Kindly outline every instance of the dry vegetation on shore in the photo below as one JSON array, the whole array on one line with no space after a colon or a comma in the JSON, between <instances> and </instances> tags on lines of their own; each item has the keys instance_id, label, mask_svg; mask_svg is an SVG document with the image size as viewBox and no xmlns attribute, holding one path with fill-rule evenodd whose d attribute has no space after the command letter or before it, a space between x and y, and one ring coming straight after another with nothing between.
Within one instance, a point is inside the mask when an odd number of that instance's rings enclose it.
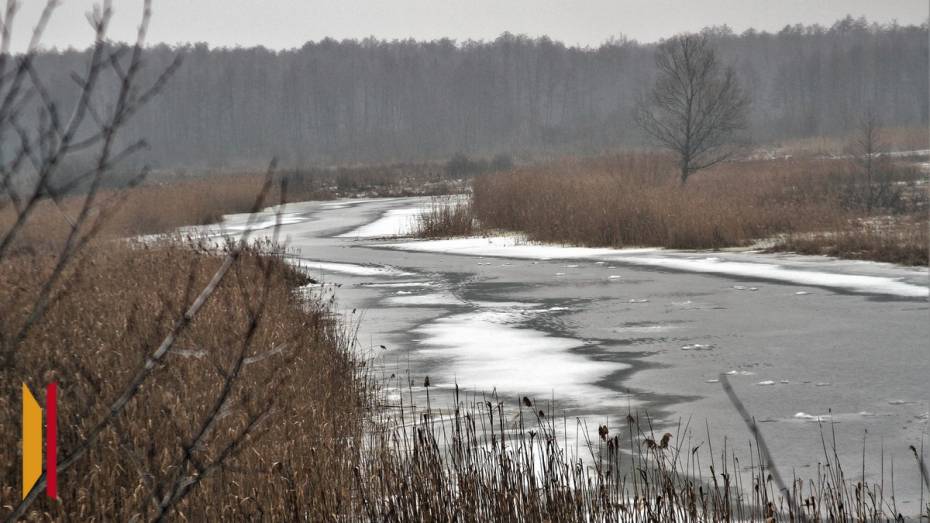
<instances>
[{"instance_id":1,"label":"dry vegetation on shore","mask_svg":"<svg viewBox=\"0 0 930 523\"><path fill-rule=\"evenodd\" d=\"M214 173L200 171L193 175L174 175L163 173L153 176L151 182L140 186L117 189L102 189L96 192L95 199L98 204L94 212L107 214L94 237L108 239L169 232L181 226L210 224L220 221L223 215L249 211L266 178L262 172ZM464 183L460 176L467 173L445 173L443 165L424 164L396 164L354 167L324 170L284 171L279 176L287 180L286 194L282 195L280 185L268 189L266 200L294 202L314 200L328 200L341 197L386 197L446 194L463 191ZM23 230L17 235L15 249L35 251L50 248L61 243L69 232L70 219L78 214L85 200L85 194L79 193L60 197L57 203L49 197L41 201ZM16 209L0 196L0 231L7 230L16 219Z\"/></svg>"},{"instance_id":2,"label":"dry vegetation on shore","mask_svg":"<svg viewBox=\"0 0 930 523\"><path fill-rule=\"evenodd\" d=\"M828 453L817 477L789 484L790 499L769 479L771 470L756 463L746 470L734 463L735 455L700 445L696 452L681 426L670 439L652 427L646 414L631 413L625 425L580 431L591 436L578 456L565 447L564 420L527 398L512 408L494 397L451 398L448 411L418 404L423 390L405 379L409 399L389 403L349 349L353 337L331 314L326 296L300 289L307 280L285 263L273 244L246 249L226 278L137 395L59 481L60 502L38 499L27 515L32 518L149 520L164 517L286 520L411 521L443 520L653 521L796 520L801 513L812 519L885 520L898 514L892 494L879 483L863 485L846 478ZM112 222L108 234L95 239L72 262L42 322L22 342L12 365L3 367L0 410L4 419L18 420L18 385L24 381L36 392L52 379L60 382L60 447L67 450L81 444L127 381L222 262L223 252L182 244L139 244L111 239L132 227ZM0 274L4 310L0 332L15 332L55 261L40 245L3 259ZM4 469L0 505L11 507L18 502L18 424L8 422L1 433ZM437 211L466 230L472 224L469 205L452 200L437 203ZM146 197L124 207L123 224L144 223ZM38 224L59 224L59 210L49 205L32 215ZM191 479L200 479L163 513L158 508Z\"/></svg>"},{"instance_id":3,"label":"dry vegetation on shore","mask_svg":"<svg viewBox=\"0 0 930 523\"><path fill-rule=\"evenodd\" d=\"M914 167L885 162L874 185L881 200L869 210L863 200L866 189L856 167L847 160L818 158L763 160L729 162L698 174L684 187L677 182L673 160L665 155L638 153L587 159L571 159L475 178L472 206L477 223L486 230L500 229L524 232L533 241L592 246L653 246L694 249L746 246L763 239L780 238L772 248L921 265L927 264L927 208L926 175Z\"/></svg>"},{"instance_id":4,"label":"dry vegetation on shore","mask_svg":"<svg viewBox=\"0 0 930 523\"><path fill-rule=\"evenodd\" d=\"M303 278L266 248L252 248L244 253L210 299L176 341L174 347L117 418L59 479L59 503L42 498L30 508L30 517L70 520L148 520L159 517L165 496L181 496L166 508L191 520L238 519L301 513L316 521L341 510L337 493L352 488L351 472L365 408L366 383L345 344L349 341L321 298L304 299L293 289ZM14 507L19 500L19 424L19 385L25 382L37 393L50 381L57 381L62 392L59 407L60 463L86 440L134 375L182 315L194 293L205 285L223 261L221 254L181 245L138 245L103 241L85 250L69 268L40 324L31 329L1 371L0 411L4 420L0 449L3 482L1 506ZM30 305L55 264L52 256L20 255L3 260L0 271L3 307L0 329L7 336L17 332L28 318ZM205 478L187 493L177 488L197 475Z\"/></svg>"}]
</instances>

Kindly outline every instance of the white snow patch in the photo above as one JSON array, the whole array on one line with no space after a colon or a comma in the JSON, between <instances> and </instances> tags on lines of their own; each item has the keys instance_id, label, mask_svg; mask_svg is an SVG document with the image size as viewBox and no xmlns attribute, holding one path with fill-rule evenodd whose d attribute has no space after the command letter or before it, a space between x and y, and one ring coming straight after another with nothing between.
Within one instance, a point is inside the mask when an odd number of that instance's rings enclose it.
<instances>
[{"instance_id":1,"label":"white snow patch","mask_svg":"<svg viewBox=\"0 0 930 523\"><path fill-rule=\"evenodd\" d=\"M725 261L721 258L699 258L676 256L676 251L665 251L653 248L641 249L623 249L572 247L530 244L521 236L502 236L489 238L478 237L386 244L387 247L403 250L478 256L492 256L522 259L597 259L634 265L737 277L778 281L804 285L824 287L853 292L922 298L930 296L930 290L927 286L909 283L894 276L881 276L838 272L841 265L849 270L849 264L841 264L827 259L816 264L824 270L810 270L762 261ZM860 264L861 267L879 269L882 264ZM759 289L755 287L736 286L750 291Z\"/></svg>"},{"instance_id":2,"label":"white snow patch","mask_svg":"<svg viewBox=\"0 0 930 523\"><path fill-rule=\"evenodd\" d=\"M226 217L227 221L220 225L220 231L235 233L251 230L255 231L274 227L279 224L284 225L299 223L307 220L298 213L282 213L280 218L275 215L232 215ZM259 216L250 223L249 222L248 216ZM244 216L244 219L239 219L240 216Z\"/></svg>"},{"instance_id":3,"label":"white snow patch","mask_svg":"<svg viewBox=\"0 0 930 523\"><path fill-rule=\"evenodd\" d=\"M694 344L690 344L682 346L680 350L689 351L706 351L713 350L714 347L711 345L696 343Z\"/></svg>"},{"instance_id":4,"label":"white snow patch","mask_svg":"<svg viewBox=\"0 0 930 523\"><path fill-rule=\"evenodd\" d=\"M409 276L413 273L405 272L389 266L371 265L360 265L345 263L313 261L299 259L291 262L312 274L320 273L333 272L358 276Z\"/></svg>"},{"instance_id":5,"label":"white snow patch","mask_svg":"<svg viewBox=\"0 0 930 523\"><path fill-rule=\"evenodd\" d=\"M524 237L517 235L510 236L477 237L405 242L386 245L393 248L404 250L468 255L540 260L557 259L578 259L595 257L627 252L643 253L660 251L654 248L620 250L607 248L570 247L564 246L528 243Z\"/></svg>"},{"instance_id":6,"label":"white snow patch","mask_svg":"<svg viewBox=\"0 0 930 523\"><path fill-rule=\"evenodd\" d=\"M416 329L416 333L424 335L422 354L441 358L450 378L462 386L479 390L493 390L548 397L556 391L559 399L589 404L626 406L629 400L625 395L593 384L615 371L627 368L626 364L591 360L570 350L585 345L581 340L551 336L539 331L518 326L526 317L514 311L500 310L481 310L442 318Z\"/></svg>"},{"instance_id":7,"label":"white snow patch","mask_svg":"<svg viewBox=\"0 0 930 523\"><path fill-rule=\"evenodd\" d=\"M431 287L437 284L434 282L430 282L424 281L422 282L407 282L385 283L365 283L360 285L365 287L380 288L402 288L425 287Z\"/></svg>"},{"instance_id":8,"label":"white snow patch","mask_svg":"<svg viewBox=\"0 0 930 523\"><path fill-rule=\"evenodd\" d=\"M449 293L435 293L414 295L409 293L406 295L389 297L386 301L390 304L394 305L417 306L438 306L461 305L462 301L457 298L453 295Z\"/></svg>"},{"instance_id":9,"label":"white snow patch","mask_svg":"<svg viewBox=\"0 0 930 523\"><path fill-rule=\"evenodd\" d=\"M410 235L414 229L417 217L425 211L425 207L413 207L388 210L378 219L370 223L338 236L345 238L368 238Z\"/></svg>"}]
</instances>

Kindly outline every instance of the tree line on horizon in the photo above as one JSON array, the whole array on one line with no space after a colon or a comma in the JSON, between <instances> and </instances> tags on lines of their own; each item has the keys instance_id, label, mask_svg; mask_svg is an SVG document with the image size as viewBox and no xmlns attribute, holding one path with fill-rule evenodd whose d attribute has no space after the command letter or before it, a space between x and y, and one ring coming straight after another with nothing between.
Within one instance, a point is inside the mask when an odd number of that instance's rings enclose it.
<instances>
[{"instance_id":1,"label":"tree line on horizon","mask_svg":"<svg viewBox=\"0 0 930 523\"><path fill-rule=\"evenodd\" d=\"M649 142L634 121L634 108L656 79L655 46L619 38L591 48L571 47L545 37L534 38L506 33L492 41L384 41L375 39L309 42L299 49L274 51L263 48L211 48L205 44L148 46L143 57L156 71L179 56L184 62L164 91L138 114L121 137L128 143L144 136L151 147L135 160L157 167L253 167L277 156L284 166L303 167L350 163L446 159L457 153L488 157L503 153L519 158L542 154L593 153L624 146L635 147ZM880 114L886 126L928 125L928 25L877 24L847 16L830 27L794 25L775 33L748 30L738 35L725 26L703 30L723 63L731 65L750 100L747 135L758 144L787 138L846 134L866 106ZM35 69L45 80L50 96L64 101L64 114L75 100L71 72L87 62L90 50L46 50L35 58ZM118 77L101 77L96 103L103 107L114 102Z\"/></svg>"}]
</instances>

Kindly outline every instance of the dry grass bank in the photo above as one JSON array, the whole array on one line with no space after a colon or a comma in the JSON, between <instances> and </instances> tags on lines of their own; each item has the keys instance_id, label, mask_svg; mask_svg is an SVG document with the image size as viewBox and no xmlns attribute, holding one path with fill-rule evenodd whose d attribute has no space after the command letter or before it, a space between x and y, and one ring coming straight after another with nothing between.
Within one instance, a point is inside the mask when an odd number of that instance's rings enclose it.
<instances>
[{"instance_id":1,"label":"dry grass bank","mask_svg":"<svg viewBox=\"0 0 930 523\"><path fill-rule=\"evenodd\" d=\"M473 210L478 221L485 229L501 229L525 232L531 240L589 246L658 246L672 248L718 248L749 245L755 241L781 235L793 240L797 234L827 231L843 231L829 237L838 239L857 234L859 220L869 216L861 199L865 190L855 167L848 161L824 159L790 159L729 162L697 175L684 187L676 181L671 158L656 154L627 154L593 159L571 159L477 178L474 182ZM916 184L923 175L914 168L890 166L882 173L881 185L889 191L882 205L872 209L872 214L906 216L906 220L926 225L926 189ZM886 228L868 232L886 244L903 241L906 252L926 250L926 235L914 234L900 235ZM834 253L842 256L848 243L835 243ZM896 260L906 263L922 260L909 255ZM780 248L787 249L796 244L786 241Z\"/></svg>"},{"instance_id":2,"label":"dry grass bank","mask_svg":"<svg viewBox=\"0 0 930 523\"><path fill-rule=\"evenodd\" d=\"M446 196L448 197L434 197L425 211L417 216L413 235L426 238L439 238L457 236L465 236L473 234L477 230L473 211L469 200Z\"/></svg>"},{"instance_id":3,"label":"dry grass bank","mask_svg":"<svg viewBox=\"0 0 930 523\"><path fill-rule=\"evenodd\" d=\"M833 156L846 154L849 142L849 136L817 136L784 140L763 148L777 155L790 155L802 157ZM930 130L926 127L885 127L881 133L883 146L892 151L907 151L926 150L930 144Z\"/></svg>"},{"instance_id":4,"label":"dry grass bank","mask_svg":"<svg viewBox=\"0 0 930 523\"><path fill-rule=\"evenodd\" d=\"M124 189L101 189L96 196L94 214L105 213L106 217L95 237L109 239L146 234L169 232L181 226L215 223L225 214L248 212L265 180L265 173L254 171L233 172L223 171L197 171L192 173L156 173L145 185ZM446 175L443 165L423 163L419 164L392 164L278 172L277 178L287 180L286 193L282 198L280 185L274 185L265 197L267 202L325 200L343 197L381 197L445 195L464 191L464 181ZM68 233L70 221L79 214L84 201L84 193L62 197L57 204L48 198L41 201L17 240L16 249L40 250L60 244ZM7 230L16 218L15 208L0 194L0 232Z\"/></svg>"},{"instance_id":5,"label":"dry grass bank","mask_svg":"<svg viewBox=\"0 0 930 523\"><path fill-rule=\"evenodd\" d=\"M79 460L59 477L59 503L40 498L31 508L32 518L62 520L147 520L155 516L157 503L188 475L207 477L173 508L189 520L281 518L299 514L316 521L343 510L339 505L354 482L352 474L365 406L365 383L346 347L347 340L321 299L302 300L293 290L302 278L279 259L252 249L243 256L124 411ZM17 347L10 364L1 369L0 415L5 420L0 431L1 507L15 506L19 498L19 385L25 381L40 396L46 382L59 382L59 462L81 444L179 318L195 293L208 282L223 259L218 255L181 246L129 246L110 242L94 245L74 261L45 316ZM6 340L24 324L34 297L52 269L53 257L20 255L0 264L0 330ZM204 427L226 386L225 377L238 373L212 426ZM257 415L263 416L256 427L236 444L236 438ZM215 468L210 465L229 450L228 461Z\"/></svg>"},{"instance_id":6,"label":"dry grass bank","mask_svg":"<svg viewBox=\"0 0 930 523\"><path fill-rule=\"evenodd\" d=\"M881 483L860 485L844 477L838 462L788 486L792 503L769 478L772 471L758 465L735 467L734 455L697 445L678 430L670 438L653 429L647 417L631 413L625 424L581 432L592 436L584 446L585 463L565 448L564 420L527 397L512 408L495 397L439 398L452 404L447 411L422 406L409 380L409 399L387 403L347 349L352 339L330 314L328 295L307 295L296 290L306 280L283 262L273 245L248 248L133 399L79 459L60 475L58 503L40 497L27 514L33 520L148 520L158 517L158 505L181 484L194 487L169 507L168 520L509 521L654 521L795 520L801 512L813 519L883 520L897 514L892 492ZM59 463L87 438L129 381L223 261L222 252L185 245L139 245L111 239L126 232L151 232L205 216L196 196L177 204L177 213L158 223L145 218L160 207L149 190L191 192L190 187L144 188L106 222L105 231L75 258L54 290L50 308L0 368L0 416L5 420L0 431L0 518L19 501L19 384L25 382L39 395L47 382L59 382ZM41 243L0 260L0 349L8 350L10 336L19 331L55 261ZM56 207L44 206L28 229L51 246L67 227ZM465 233L474 224L469 206L437 201L436 215L457 227L438 234ZM249 208L255 195L243 190L216 200ZM662 158L638 158L647 165L661 166Z\"/></svg>"},{"instance_id":7,"label":"dry grass bank","mask_svg":"<svg viewBox=\"0 0 930 523\"><path fill-rule=\"evenodd\" d=\"M249 211L262 186L263 178L257 175L224 178L219 180L203 179L155 185L145 185L133 188L102 190L96 193L91 218L101 217L99 229L95 235L96 239L107 240L145 234L169 232L180 226L206 224L218 221L225 214ZM14 251L42 252L62 244L70 230L70 225L79 214L85 202L85 194L63 197L58 203L48 198L40 201L17 236ZM14 208L8 201L0 201L0 234L8 231L18 216ZM272 201L277 194L269 194L268 201Z\"/></svg>"}]
</instances>

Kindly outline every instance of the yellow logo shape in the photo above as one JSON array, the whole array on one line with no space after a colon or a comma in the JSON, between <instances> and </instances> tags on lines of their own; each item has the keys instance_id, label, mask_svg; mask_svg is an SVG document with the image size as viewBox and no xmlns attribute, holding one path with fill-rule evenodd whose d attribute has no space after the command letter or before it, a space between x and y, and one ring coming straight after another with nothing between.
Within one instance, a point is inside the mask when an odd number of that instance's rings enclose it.
<instances>
[{"instance_id":1,"label":"yellow logo shape","mask_svg":"<svg viewBox=\"0 0 930 523\"><path fill-rule=\"evenodd\" d=\"M26 497L40 477L42 472L42 409L26 384L23 383L22 397L22 498Z\"/></svg>"}]
</instances>

